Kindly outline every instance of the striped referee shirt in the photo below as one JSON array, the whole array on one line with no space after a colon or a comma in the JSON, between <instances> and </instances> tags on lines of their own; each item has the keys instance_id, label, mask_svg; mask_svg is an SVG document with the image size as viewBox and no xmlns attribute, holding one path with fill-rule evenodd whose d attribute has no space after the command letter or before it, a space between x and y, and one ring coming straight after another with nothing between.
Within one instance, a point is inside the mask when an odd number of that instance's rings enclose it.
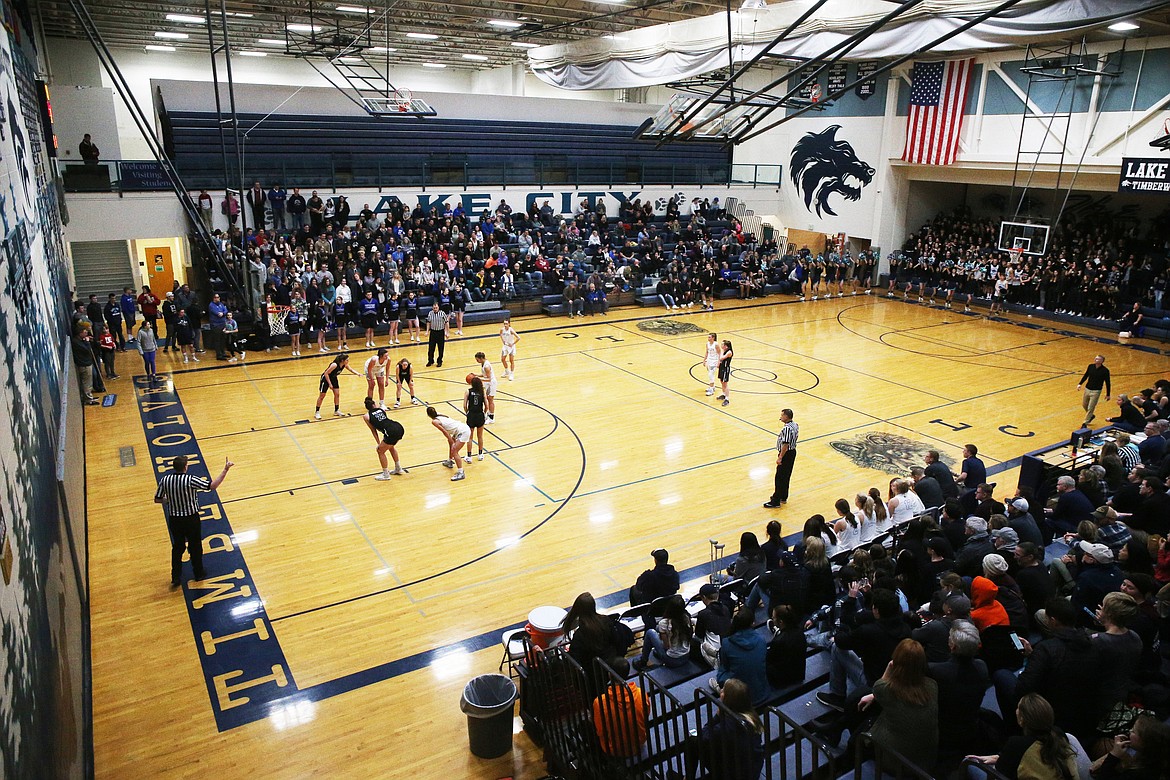
<instances>
[{"instance_id":1,"label":"striped referee shirt","mask_svg":"<svg viewBox=\"0 0 1170 780\"><path fill-rule=\"evenodd\" d=\"M793 421L788 421L784 426L780 432L777 439L776 447L779 452L783 444L788 443L790 451L795 451L799 433L799 426Z\"/></svg>"},{"instance_id":2,"label":"striped referee shirt","mask_svg":"<svg viewBox=\"0 0 1170 780\"><path fill-rule=\"evenodd\" d=\"M159 480L155 499L166 498L170 514L175 517L182 517L200 514L200 509L197 496L197 491L209 491L211 487L211 480L205 477L200 477L185 473L169 473L162 476Z\"/></svg>"},{"instance_id":3,"label":"striped referee shirt","mask_svg":"<svg viewBox=\"0 0 1170 780\"><path fill-rule=\"evenodd\" d=\"M427 319L429 330L434 331L445 331L448 320L448 315L441 310L437 311L433 309L428 313Z\"/></svg>"}]
</instances>

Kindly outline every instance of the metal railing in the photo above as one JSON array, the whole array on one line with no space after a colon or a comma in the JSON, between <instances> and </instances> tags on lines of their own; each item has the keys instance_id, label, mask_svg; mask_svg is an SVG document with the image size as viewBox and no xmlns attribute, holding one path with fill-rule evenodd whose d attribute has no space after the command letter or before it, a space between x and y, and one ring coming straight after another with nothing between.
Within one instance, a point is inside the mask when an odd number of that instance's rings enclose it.
<instances>
[{"instance_id":1,"label":"metal railing","mask_svg":"<svg viewBox=\"0 0 1170 780\"><path fill-rule=\"evenodd\" d=\"M339 189L401 189L509 187L565 188L614 187L626 185L678 187L731 186L780 187L782 166L776 165L683 163L629 163L581 160L564 162L523 157L495 163L460 161L401 161L332 154L316 156L309 160L283 155L247 155L243 177L229 159L230 181L259 181L335 192ZM62 166L66 192L144 192L169 190L161 164L153 160L108 160L96 164L66 163ZM222 190L224 174L218 165L181 161L177 164L187 188Z\"/></svg>"}]
</instances>

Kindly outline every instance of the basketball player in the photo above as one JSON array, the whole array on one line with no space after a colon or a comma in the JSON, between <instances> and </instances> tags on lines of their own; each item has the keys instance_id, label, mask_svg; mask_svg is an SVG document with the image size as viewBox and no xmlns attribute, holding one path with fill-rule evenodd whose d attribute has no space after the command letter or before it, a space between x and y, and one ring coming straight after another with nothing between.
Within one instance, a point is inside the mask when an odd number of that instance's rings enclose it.
<instances>
[{"instance_id":1,"label":"basketball player","mask_svg":"<svg viewBox=\"0 0 1170 780\"><path fill-rule=\"evenodd\" d=\"M342 370L348 371L356 376L362 376L358 372L353 370L349 365L349 354L341 353L334 357L320 377L319 394L316 404L314 419L321 420L320 407L327 393L331 388L334 399L334 412L337 417L347 416L339 410L339 377Z\"/></svg>"},{"instance_id":2,"label":"basketball player","mask_svg":"<svg viewBox=\"0 0 1170 780\"><path fill-rule=\"evenodd\" d=\"M721 383L722 393L719 397L722 401L722 406L726 407L730 404L729 383L731 372L731 364L733 356L732 344L729 339L722 342L722 349L719 354L718 373L718 377Z\"/></svg>"},{"instance_id":3,"label":"basketball player","mask_svg":"<svg viewBox=\"0 0 1170 780\"><path fill-rule=\"evenodd\" d=\"M431 420L434 427L442 432L448 443L448 459L441 462L446 468L456 468L455 474L451 477L451 481L459 481L465 479L464 463L460 453L465 444L470 440L471 432L470 428L465 424L440 413L433 407L427 407L426 413Z\"/></svg>"},{"instance_id":4,"label":"basketball player","mask_svg":"<svg viewBox=\"0 0 1170 780\"><path fill-rule=\"evenodd\" d=\"M385 393L387 381L387 372L390 362L387 348L378 348L377 354L367 359L364 365L364 374L367 381L367 396L372 398L375 384L378 390L379 407L385 410Z\"/></svg>"},{"instance_id":5,"label":"basketball player","mask_svg":"<svg viewBox=\"0 0 1170 780\"><path fill-rule=\"evenodd\" d=\"M485 391L487 410L487 415L486 424L494 424L494 416L495 404L494 400L497 388L497 380L493 368L483 352L477 352L474 359L481 365L481 371L479 376L485 383Z\"/></svg>"},{"instance_id":6,"label":"basketball player","mask_svg":"<svg viewBox=\"0 0 1170 780\"><path fill-rule=\"evenodd\" d=\"M382 473L374 478L379 481L388 481L392 475L403 475L409 472L401 467L395 445L400 441L404 434L404 427L396 421L389 418L385 410L376 406L372 398L367 396L364 402L367 413L363 415L363 419L371 431L377 443L377 452L382 469ZM391 455L395 468L391 471L388 466L387 451Z\"/></svg>"},{"instance_id":7,"label":"basketball player","mask_svg":"<svg viewBox=\"0 0 1170 780\"><path fill-rule=\"evenodd\" d=\"M462 406L466 416L466 422L472 433L474 439L478 439L479 449L479 460L484 461L484 449L483 440L485 420L485 388L480 378L474 377L465 395ZM473 456L472 447L469 442L468 449L468 461Z\"/></svg>"},{"instance_id":8,"label":"basketball player","mask_svg":"<svg viewBox=\"0 0 1170 780\"><path fill-rule=\"evenodd\" d=\"M716 373L719 366L719 354L720 350L716 333L709 333L707 338L706 349L704 364L707 370L709 385L705 393L706 396L712 396L715 392Z\"/></svg>"},{"instance_id":9,"label":"basketball player","mask_svg":"<svg viewBox=\"0 0 1170 780\"><path fill-rule=\"evenodd\" d=\"M501 350L501 365L505 372L505 377L510 381L514 379L515 356L516 346L520 337L510 324L510 319L505 319L500 330L500 335L502 343Z\"/></svg>"},{"instance_id":10,"label":"basketball player","mask_svg":"<svg viewBox=\"0 0 1170 780\"><path fill-rule=\"evenodd\" d=\"M394 408L399 408L402 389L404 383L407 385L412 405L421 405L422 402L416 398L413 382L413 370L410 362L407 358L403 358L397 363L396 370L396 400L394 404Z\"/></svg>"}]
</instances>

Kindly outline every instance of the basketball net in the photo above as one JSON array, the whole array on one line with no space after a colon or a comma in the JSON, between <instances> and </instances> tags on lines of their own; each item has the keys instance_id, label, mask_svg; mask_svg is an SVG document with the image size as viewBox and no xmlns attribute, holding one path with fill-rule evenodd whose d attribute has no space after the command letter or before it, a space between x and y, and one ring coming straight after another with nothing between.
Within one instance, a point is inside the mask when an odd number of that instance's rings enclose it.
<instances>
[{"instance_id":1,"label":"basketball net","mask_svg":"<svg viewBox=\"0 0 1170 780\"><path fill-rule=\"evenodd\" d=\"M1023 253L1023 248L1013 248L1009 250L1009 259L1013 264L1017 263L1021 260Z\"/></svg>"},{"instance_id":2,"label":"basketball net","mask_svg":"<svg viewBox=\"0 0 1170 780\"><path fill-rule=\"evenodd\" d=\"M270 333L270 335L283 335L287 334L286 321L286 316L291 307L287 306L269 305L267 311L267 315Z\"/></svg>"}]
</instances>

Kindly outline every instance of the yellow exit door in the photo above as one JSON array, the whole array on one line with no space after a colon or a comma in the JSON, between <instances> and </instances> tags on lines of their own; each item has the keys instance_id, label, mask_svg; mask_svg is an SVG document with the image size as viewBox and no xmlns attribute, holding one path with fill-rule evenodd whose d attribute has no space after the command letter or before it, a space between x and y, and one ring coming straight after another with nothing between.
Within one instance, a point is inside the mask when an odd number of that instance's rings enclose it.
<instances>
[{"instance_id":1,"label":"yellow exit door","mask_svg":"<svg viewBox=\"0 0 1170 780\"><path fill-rule=\"evenodd\" d=\"M148 284L155 295L160 298L164 298L166 293L173 289L174 277L171 248L166 246L146 247L144 251L147 265Z\"/></svg>"}]
</instances>

